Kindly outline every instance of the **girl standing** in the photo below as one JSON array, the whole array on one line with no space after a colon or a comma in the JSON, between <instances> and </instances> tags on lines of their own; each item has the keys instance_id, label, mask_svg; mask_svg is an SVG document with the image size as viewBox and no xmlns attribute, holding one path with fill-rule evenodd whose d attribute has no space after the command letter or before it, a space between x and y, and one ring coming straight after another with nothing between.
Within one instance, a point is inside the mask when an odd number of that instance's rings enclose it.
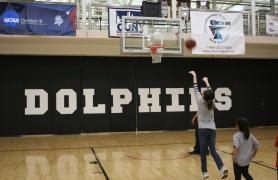
<instances>
[{"instance_id":1,"label":"girl standing","mask_svg":"<svg viewBox=\"0 0 278 180\"><path fill-rule=\"evenodd\" d=\"M233 158L232 156L234 169L235 180L240 180L242 175L244 176L246 180L253 180L252 176L250 175L248 170L249 168L249 164L251 161L253 157L255 157L259 147L259 144L255 137L251 134L249 129L248 120L245 118L238 118L236 121L236 126L239 131L233 135Z\"/></svg>"},{"instance_id":2,"label":"girl standing","mask_svg":"<svg viewBox=\"0 0 278 180\"><path fill-rule=\"evenodd\" d=\"M193 77L193 86L196 99L198 107L197 117L198 121L200 149L201 162L202 178L202 179L206 179L209 177L207 171L207 164L206 160L207 148L209 147L210 152L217 166L221 173L221 178L223 179L227 177L228 175L228 170L225 168L223 163L219 155L216 151L215 147L216 137L216 128L214 120L214 93L210 87L210 85L207 77L202 78L208 89L201 94L198 89L197 80L196 74L194 70L189 72Z\"/></svg>"}]
</instances>

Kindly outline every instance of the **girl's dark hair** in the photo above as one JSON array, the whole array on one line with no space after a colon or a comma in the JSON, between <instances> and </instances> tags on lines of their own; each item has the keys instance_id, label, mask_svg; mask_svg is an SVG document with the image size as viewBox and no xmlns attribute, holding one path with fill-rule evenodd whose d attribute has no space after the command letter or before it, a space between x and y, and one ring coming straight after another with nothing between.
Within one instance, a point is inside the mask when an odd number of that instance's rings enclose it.
<instances>
[{"instance_id":1,"label":"girl's dark hair","mask_svg":"<svg viewBox=\"0 0 278 180\"><path fill-rule=\"evenodd\" d=\"M204 92L204 97L203 97L207 104L207 108L210 110L212 110L214 107L214 101L213 101L215 97L215 96L214 92L210 89L206 90Z\"/></svg>"},{"instance_id":2,"label":"girl's dark hair","mask_svg":"<svg viewBox=\"0 0 278 180\"><path fill-rule=\"evenodd\" d=\"M241 117L236 120L236 124L238 127L240 131L244 133L244 137L247 139L249 138L250 134L248 119Z\"/></svg>"}]
</instances>

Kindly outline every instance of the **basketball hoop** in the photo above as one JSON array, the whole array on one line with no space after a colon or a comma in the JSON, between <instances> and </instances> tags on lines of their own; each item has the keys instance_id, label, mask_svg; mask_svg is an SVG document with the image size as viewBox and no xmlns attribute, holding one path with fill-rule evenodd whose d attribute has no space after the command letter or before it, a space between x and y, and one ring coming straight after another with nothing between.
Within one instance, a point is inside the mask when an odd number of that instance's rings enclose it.
<instances>
[{"instance_id":1,"label":"basketball hoop","mask_svg":"<svg viewBox=\"0 0 278 180\"><path fill-rule=\"evenodd\" d=\"M150 54L152 58L152 62L153 64L157 63L161 63L161 59L163 54L164 45L150 45L149 47L148 45L150 52Z\"/></svg>"}]
</instances>

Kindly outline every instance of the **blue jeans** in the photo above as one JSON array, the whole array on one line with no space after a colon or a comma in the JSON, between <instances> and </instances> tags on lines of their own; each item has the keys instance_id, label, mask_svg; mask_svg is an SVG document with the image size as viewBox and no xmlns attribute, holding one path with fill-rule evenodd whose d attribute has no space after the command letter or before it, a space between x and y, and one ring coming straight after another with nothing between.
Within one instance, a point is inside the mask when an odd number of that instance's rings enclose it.
<instances>
[{"instance_id":1,"label":"blue jeans","mask_svg":"<svg viewBox=\"0 0 278 180\"><path fill-rule=\"evenodd\" d=\"M199 153L200 153L200 149L199 136L198 122L196 122L194 126L195 126L195 142L194 151L198 152Z\"/></svg>"},{"instance_id":2,"label":"blue jeans","mask_svg":"<svg viewBox=\"0 0 278 180\"><path fill-rule=\"evenodd\" d=\"M210 152L219 170L223 167L223 163L219 155L216 151L215 147L216 137L216 131L211 129L199 129L199 138L200 146L201 164L201 168L202 172L207 172L207 164L206 160L207 148L209 147Z\"/></svg>"}]
</instances>

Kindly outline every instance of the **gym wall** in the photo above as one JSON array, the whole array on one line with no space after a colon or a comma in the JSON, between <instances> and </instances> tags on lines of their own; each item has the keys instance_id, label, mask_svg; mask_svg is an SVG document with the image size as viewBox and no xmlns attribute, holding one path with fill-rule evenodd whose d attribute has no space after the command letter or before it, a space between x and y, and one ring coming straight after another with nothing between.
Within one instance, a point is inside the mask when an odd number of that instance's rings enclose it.
<instances>
[{"instance_id":1,"label":"gym wall","mask_svg":"<svg viewBox=\"0 0 278 180\"><path fill-rule=\"evenodd\" d=\"M200 79L204 76L208 76L212 87L217 93L217 108L215 112L215 120L218 128L234 127L234 122L237 117L242 116L246 117L250 120L251 126L263 126L278 125L276 110L278 97L275 93L278 74L277 70L278 60L230 59L170 58L164 57L161 64L152 64L150 58L120 57L42 56L1 56L0 67L0 136L36 134L69 134L87 132L110 132L133 131L137 129L141 131L158 130L182 130L192 128L191 119L195 112L194 97L190 89L192 85L192 78L187 72L194 69L197 73L200 88L205 86ZM141 105L147 102L148 106ZM36 94L41 92L43 96Z\"/></svg>"}]
</instances>

